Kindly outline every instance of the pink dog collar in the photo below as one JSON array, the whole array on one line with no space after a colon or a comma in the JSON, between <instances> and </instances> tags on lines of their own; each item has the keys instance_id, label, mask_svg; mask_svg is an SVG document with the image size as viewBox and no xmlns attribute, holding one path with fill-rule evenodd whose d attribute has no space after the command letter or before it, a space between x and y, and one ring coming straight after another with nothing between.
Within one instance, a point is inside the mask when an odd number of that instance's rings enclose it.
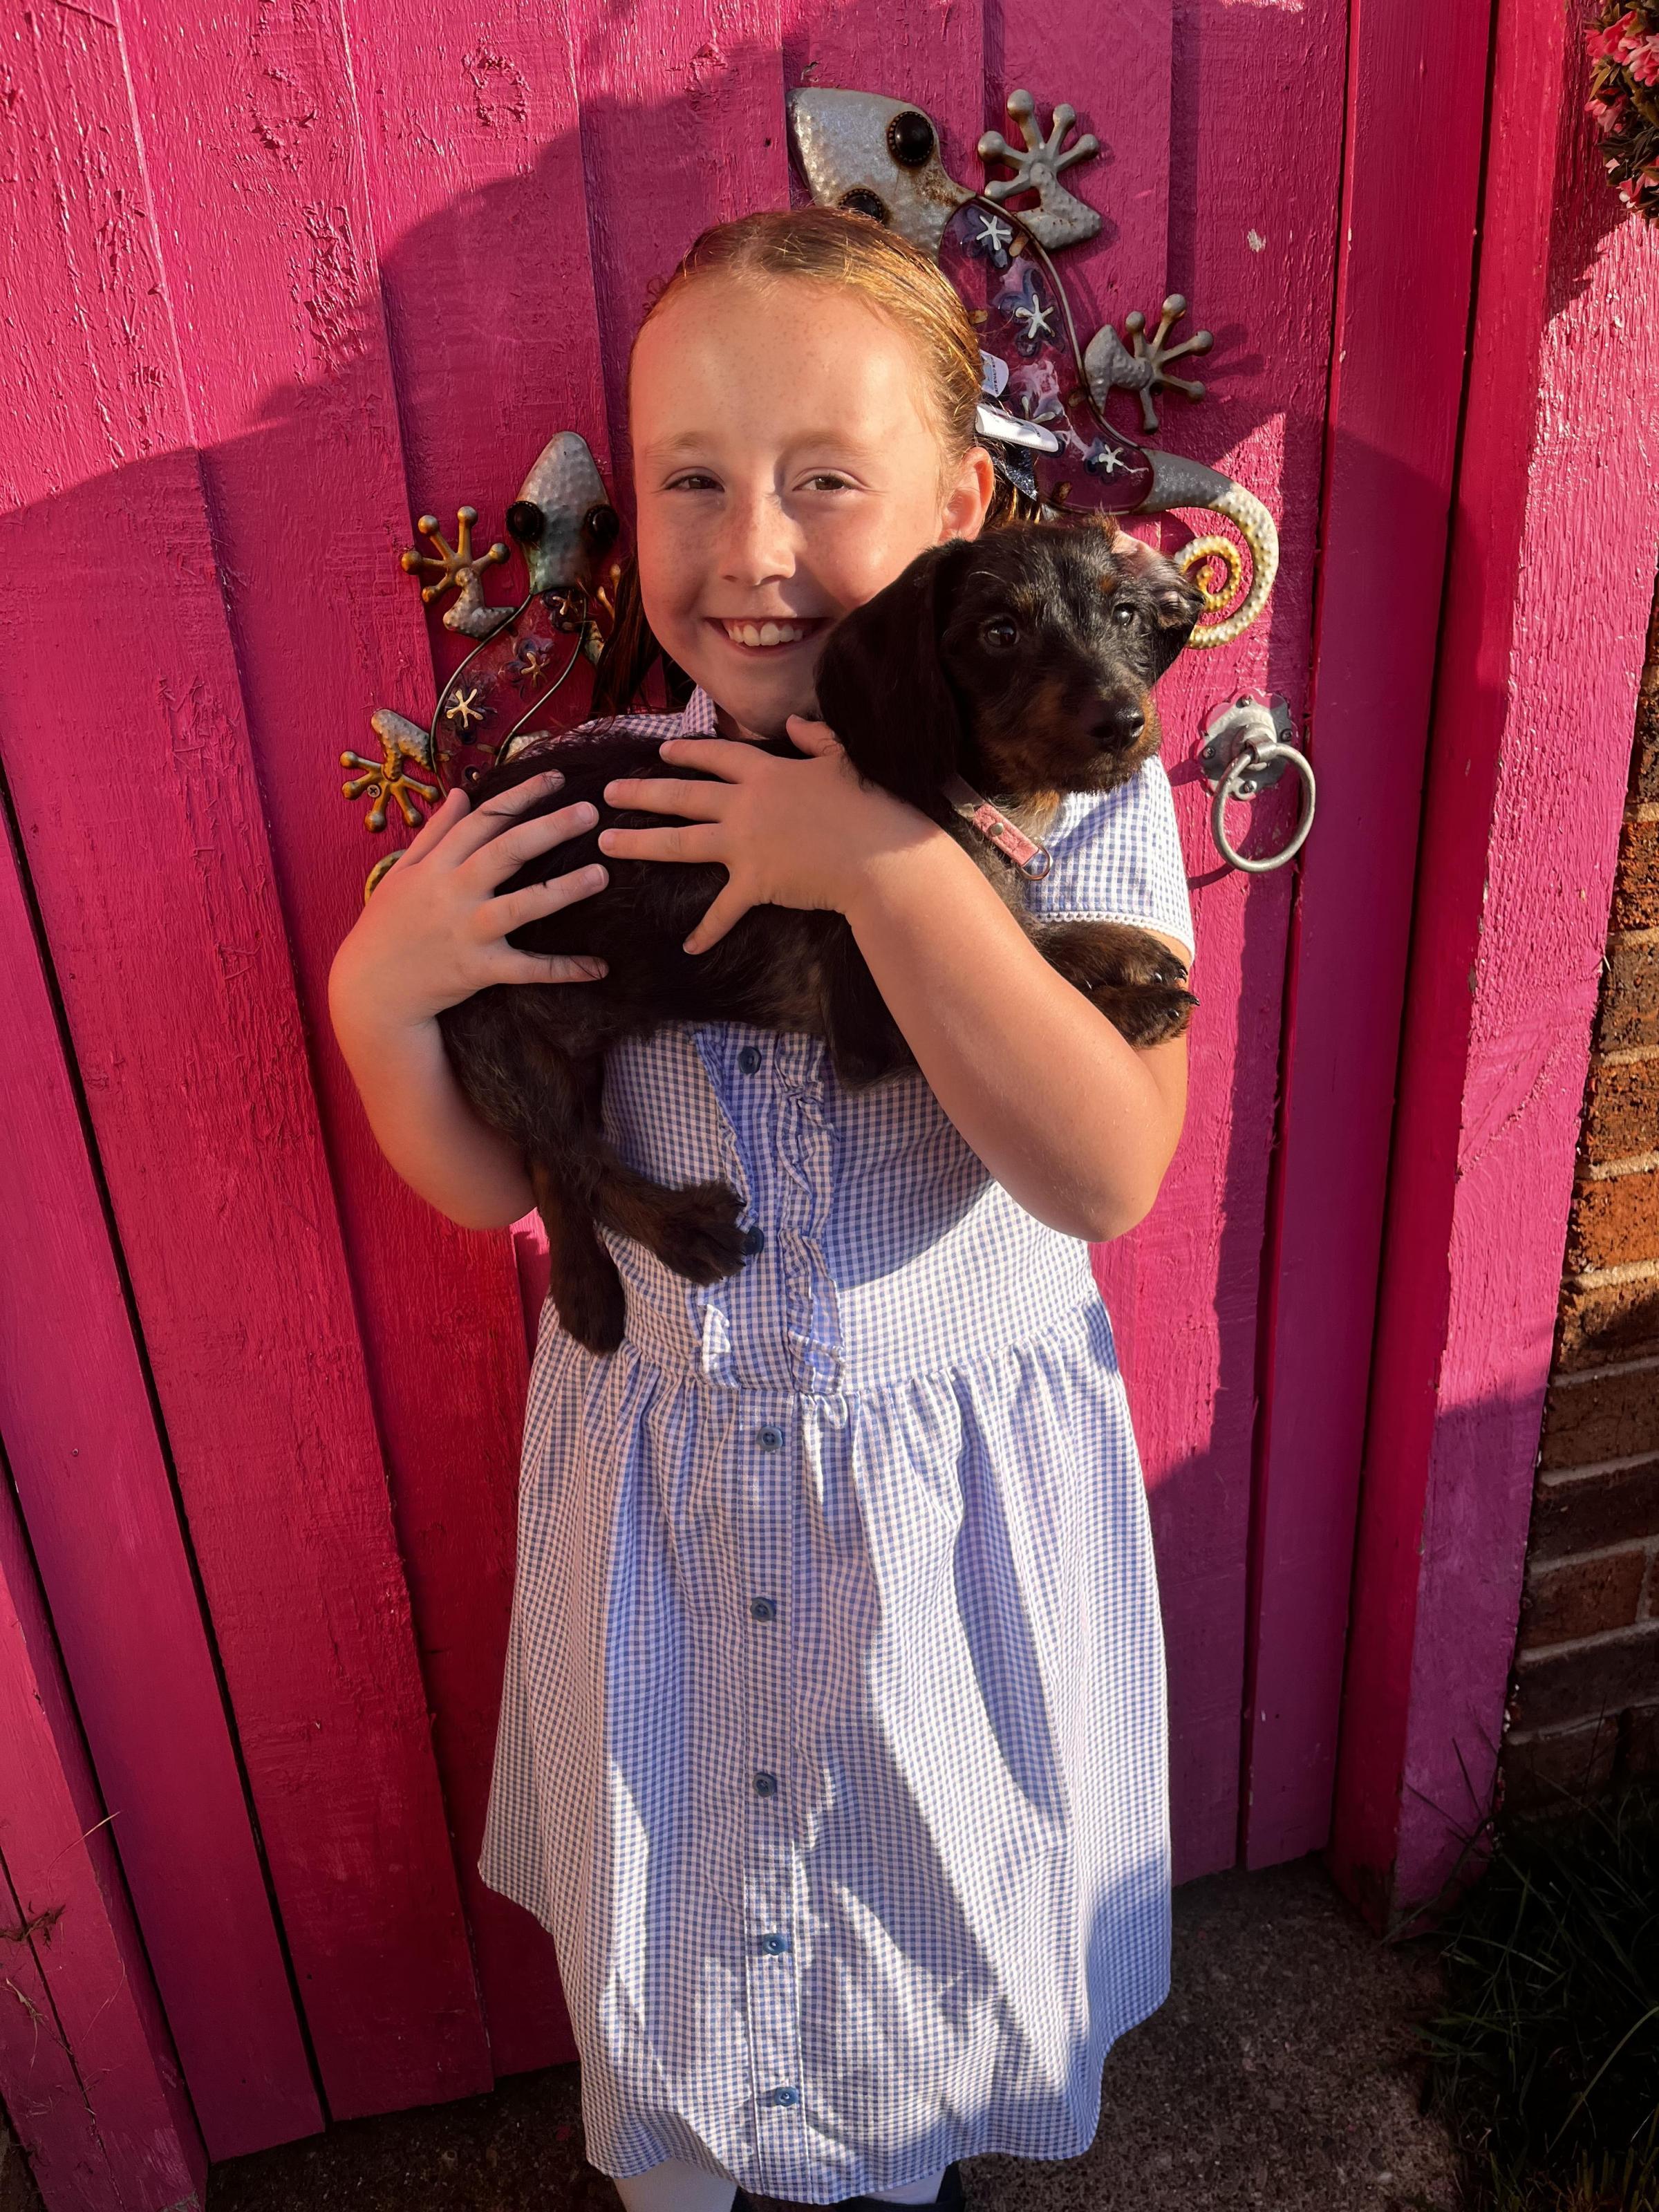
<instances>
[{"instance_id":1,"label":"pink dog collar","mask_svg":"<svg viewBox=\"0 0 1659 2212\"><path fill-rule=\"evenodd\" d=\"M1053 863L1047 848L1033 841L1006 816L970 787L963 777L953 775L943 786L950 802L1029 880L1040 880L1048 874Z\"/></svg>"}]
</instances>

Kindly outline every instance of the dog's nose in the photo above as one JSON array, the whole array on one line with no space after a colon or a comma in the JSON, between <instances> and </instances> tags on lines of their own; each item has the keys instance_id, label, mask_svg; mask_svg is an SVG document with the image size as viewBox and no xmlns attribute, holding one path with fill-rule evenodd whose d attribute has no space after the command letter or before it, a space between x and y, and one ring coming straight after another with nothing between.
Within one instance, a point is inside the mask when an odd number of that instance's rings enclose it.
<instances>
[{"instance_id":1,"label":"dog's nose","mask_svg":"<svg viewBox=\"0 0 1659 2212\"><path fill-rule=\"evenodd\" d=\"M1138 703L1131 700L1115 702L1101 709L1092 725L1092 734L1102 749L1116 749L1131 744L1144 730L1146 720L1145 709Z\"/></svg>"}]
</instances>

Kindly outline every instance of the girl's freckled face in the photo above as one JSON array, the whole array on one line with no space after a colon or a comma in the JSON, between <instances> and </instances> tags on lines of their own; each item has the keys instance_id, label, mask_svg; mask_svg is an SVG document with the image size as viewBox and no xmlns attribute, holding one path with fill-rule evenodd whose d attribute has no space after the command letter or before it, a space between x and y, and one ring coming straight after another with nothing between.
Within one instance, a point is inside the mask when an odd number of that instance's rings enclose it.
<instances>
[{"instance_id":1,"label":"girl's freckled face","mask_svg":"<svg viewBox=\"0 0 1659 2212\"><path fill-rule=\"evenodd\" d=\"M646 618L665 652L716 700L728 734L776 735L788 715L811 708L815 665L831 623L895 578L915 555L949 535L976 535L985 505L979 476L949 469L927 404L921 366L908 339L854 293L801 278L763 284L715 276L687 284L644 327L634 353L629 392L636 492L639 577Z\"/></svg>"}]
</instances>

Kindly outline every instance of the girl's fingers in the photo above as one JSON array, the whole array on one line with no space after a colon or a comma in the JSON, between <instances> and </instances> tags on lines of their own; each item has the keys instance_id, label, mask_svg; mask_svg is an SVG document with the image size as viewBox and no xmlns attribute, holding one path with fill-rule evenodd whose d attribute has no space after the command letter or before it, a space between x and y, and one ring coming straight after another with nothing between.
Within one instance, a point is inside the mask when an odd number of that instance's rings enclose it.
<instances>
[{"instance_id":1,"label":"girl's fingers","mask_svg":"<svg viewBox=\"0 0 1659 2212\"><path fill-rule=\"evenodd\" d=\"M561 787L564 780L561 770L552 769L526 779L522 783L498 794L472 810L450 838L457 863L463 861L500 836L532 805Z\"/></svg>"},{"instance_id":2,"label":"girl's fingers","mask_svg":"<svg viewBox=\"0 0 1659 2212\"><path fill-rule=\"evenodd\" d=\"M499 939L529 922L580 902L605 886L609 872L601 866L577 870L486 902L479 910L483 928L490 937Z\"/></svg>"},{"instance_id":3,"label":"girl's fingers","mask_svg":"<svg viewBox=\"0 0 1659 2212\"><path fill-rule=\"evenodd\" d=\"M430 811L410 844L402 850L401 857L405 860L422 858L443 840L455 823L465 818L468 804L465 793L456 787L447 792L436 807Z\"/></svg>"},{"instance_id":4,"label":"girl's fingers","mask_svg":"<svg viewBox=\"0 0 1659 2212\"><path fill-rule=\"evenodd\" d=\"M719 860L724 840L721 824L711 822L657 829L605 830L598 841L606 857L661 861L705 862Z\"/></svg>"},{"instance_id":5,"label":"girl's fingers","mask_svg":"<svg viewBox=\"0 0 1659 2212\"><path fill-rule=\"evenodd\" d=\"M760 761L768 758L753 743L715 738L683 738L664 740L659 749L662 757L672 764L696 768L732 781L739 781Z\"/></svg>"},{"instance_id":6,"label":"girl's fingers","mask_svg":"<svg viewBox=\"0 0 1659 2212\"><path fill-rule=\"evenodd\" d=\"M693 954L705 952L722 939L754 903L750 896L729 881L684 941L684 950Z\"/></svg>"},{"instance_id":7,"label":"girl's fingers","mask_svg":"<svg viewBox=\"0 0 1659 2212\"><path fill-rule=\"evenodd\" d=\"M791 738L799 750L815 756L819 756L840 750L840 741L832 729L825 723L805 716L793 715L787 718L787 727Z\"/></svg>"},{"instance_id":8,"label":"girl's fingers","mask_svg":"<svg viewBox=\"0 0 1659 2212\"><path fill-rule=\"evenodd\" d=\"M601 981L607 971L604 961L587 956L563 955L531 955L505 945L485 964L487 983L556 983Z\"/></svg>"},{"instance_id":9,"label":"girl's fingers","mask_svg":"<svg viewBox=\"0 0 1659 2212\"><path fill-rule=\"evenodd\" d=\"M729 787L708 781L687 781L656 779L618 779L606 785L604 794L607 803L617 808L682 815L696 821L710 822L722 819L732 796Z\"/></svg>"},{"instance_id":10,"label":"girl's fingers","mask_svg":"<svg viewBox=\"0 0 1659 2212\"><path fill-rule=\"evenodd\" d=\"M598 811L590 802L580 801L509 827L493 837L472 857L476 871L485 878L491 888L507 879L517 868L567 841L592 829L599 818Z\"/></svg>"}]
</instances>

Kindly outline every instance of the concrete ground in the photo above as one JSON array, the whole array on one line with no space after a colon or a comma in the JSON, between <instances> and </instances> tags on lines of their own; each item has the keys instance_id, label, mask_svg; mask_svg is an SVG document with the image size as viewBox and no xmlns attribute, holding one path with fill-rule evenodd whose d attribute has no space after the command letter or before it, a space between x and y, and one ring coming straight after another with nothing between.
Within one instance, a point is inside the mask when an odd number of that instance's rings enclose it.
<instances>
[{"instance_id":1,"label":"concrete ground","mask_svg":"<svg viewBox=\"0 0 1659 2212\"><path fill-rule=\"evenodd\" d=\"M1255 1875L1220 1875L1178 1892L1174 1993L1162 2011L1117 2045L1107 2061L1101 2130L1087 2154L1071 2161L1039 2163L990 2156L963 2163L969 2212L1453 2212L1458 2199L1445 2133L1419 2112L1420 2073L1413 2055L1412 2027L1434 2007L1439 1981L1431 1950L1382 1947L1337 1897L1315 1860ZM571 2065L510 2081L487 2098L337 2126L323 2136L216 2166L210 2182L209 2212L621 2212L614 2188L583 2157L577 2069ZM16 2157L0 2160L0 2212L34 2212L19 2190Z\"/></svg>"}]
</instances>

